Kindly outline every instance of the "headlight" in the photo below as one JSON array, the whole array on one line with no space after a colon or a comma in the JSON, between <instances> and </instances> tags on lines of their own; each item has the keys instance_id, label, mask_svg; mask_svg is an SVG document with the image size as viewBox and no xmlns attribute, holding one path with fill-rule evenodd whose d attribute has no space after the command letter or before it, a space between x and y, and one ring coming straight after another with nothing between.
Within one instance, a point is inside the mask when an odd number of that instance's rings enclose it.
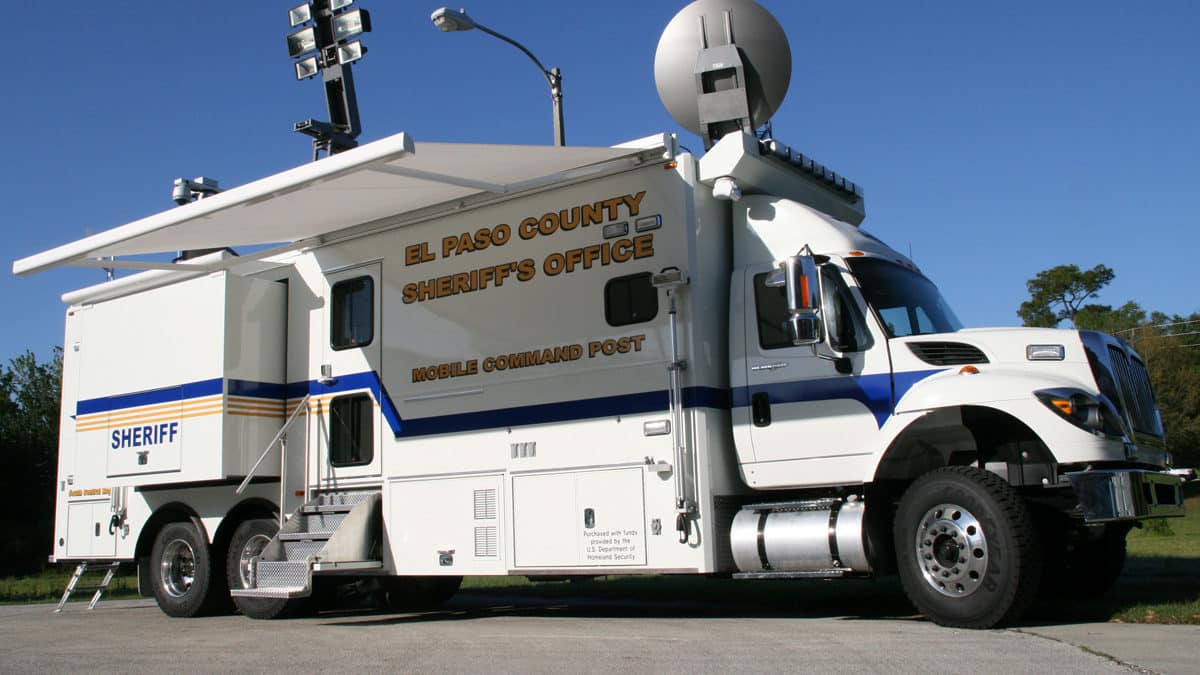
<instances>
[{"instance_id":1,"label":"headlight","mask_svg":"<svg viewBox=\"0 0 1200 675\"><path fill-rule=\"evenodd\" d=\"M1034 393L1042 403L1065 419L1085 430L1098 435L1119 437L1125 435L1117 414L1110 404L1082 390L1064 388L1038 391Z\"/></svg>"}]
</instances>

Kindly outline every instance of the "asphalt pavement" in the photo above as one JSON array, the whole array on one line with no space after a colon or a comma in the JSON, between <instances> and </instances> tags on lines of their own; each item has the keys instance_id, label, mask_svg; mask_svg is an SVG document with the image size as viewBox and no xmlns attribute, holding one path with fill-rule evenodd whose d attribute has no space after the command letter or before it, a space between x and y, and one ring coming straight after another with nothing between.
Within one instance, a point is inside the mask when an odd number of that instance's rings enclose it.
<instances>
[{"instance_id":1,"label":"asphalt pavement","mask_svg":"<svg viewBox=\"0 0 1200 675\"><path fill-rule=\"evenodd\" d=\"M419 613L343 612L285 621L256 621L239 615L177 620L163 615L151 600L104 601L93 611L75 602L56 615L51 605L0 606L0 672L331 672L634 673L827 672L850 673L1200 673L1200 626L1137 625L1105 623L1064 624L981 631L945 629L916 617L880 618L756 616L737 607L697 610L697 605L461 595L441 610Z\"/></svg>"}]
</instances>

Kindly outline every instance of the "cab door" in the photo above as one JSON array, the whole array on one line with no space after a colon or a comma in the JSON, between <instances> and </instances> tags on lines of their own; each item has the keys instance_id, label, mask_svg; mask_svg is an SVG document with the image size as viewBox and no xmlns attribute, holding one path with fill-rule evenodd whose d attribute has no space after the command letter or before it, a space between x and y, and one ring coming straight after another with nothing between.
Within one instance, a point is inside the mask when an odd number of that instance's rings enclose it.
<instances>
[{"instance_id":1,"label":"cab door","mask_svg":"<svg viewBox=\"0 0 1200 675\"><path fill-rule=\"evenodd\" d=\"M382 473L381 447L385 428L381 411L387 399L381 381L381 264L377 262L326 272L323 338L319 346L322 356L311 408L316 413L312 422L316 427L317 458L316 479L310 482L322 487L344 487L346 483L371 482Z\"/></svg>"},{"instance_id":2,"label":"cab door","mask_svg":"<svg viewBox=\"0 0 1200 675\"><path fill-rule=\"evenodd\" d=\"M805 483L843 482L859 461L872 453L880 427L892 408L890 365L883 337L875 334L865 318L861 296L852 286L853 280L839 262L832 260L820 266L824 341L816 346L793 346L784 325L788 314L784 288L766 286L765 281L773 269L766 265L747 269L745 278L747 398L750 407L749 432L755 463L790 463L790 467L780 469L790 476L802 475ZM755 473L767 484L774 483L768 464Z\"/></svg>"}]
</instances>

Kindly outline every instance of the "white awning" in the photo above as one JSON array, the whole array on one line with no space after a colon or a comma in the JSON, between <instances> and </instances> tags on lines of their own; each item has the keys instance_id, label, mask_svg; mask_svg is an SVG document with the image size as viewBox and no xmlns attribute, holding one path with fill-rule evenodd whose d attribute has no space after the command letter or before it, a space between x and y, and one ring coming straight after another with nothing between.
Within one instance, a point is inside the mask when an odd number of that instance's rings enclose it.
<instances>
[{"instance_id":1,"label":"white awning","mask_svg":"<svg viewBox=\"0 0 1200 675\"><path fill-rule=\"evenodd\" d=\"M669 136L656 136L614 148L417 143L402 133L177 207L13 262L13 274L24 275L63 265L114 266L95 259L112 256L125 257L183 250L275 244L316 243L323 237L387 219L465 200L476 195L502 195L629 168L652 158L660 158ZM116 266L149 269L166 267L161 263L118 260Z\"/></svg>"}]
</instances>

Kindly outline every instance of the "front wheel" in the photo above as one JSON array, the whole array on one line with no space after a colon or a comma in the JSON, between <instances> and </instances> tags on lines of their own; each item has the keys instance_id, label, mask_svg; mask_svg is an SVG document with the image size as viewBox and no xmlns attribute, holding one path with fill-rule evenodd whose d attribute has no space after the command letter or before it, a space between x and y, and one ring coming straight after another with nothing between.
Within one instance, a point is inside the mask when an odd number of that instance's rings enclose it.
<instances>
[{"instance_id":1,"label":"front wheel","mask_svg":"<svg viewBox=\"0 0 1200 675\"><path fill-rule=\"evenodd\" d=\"M209 544L194 523L189 522L173 522L163 527L156 536L150 559L150 576L154 595L159 606L166 615L176 617L191 617L214 612L227 595L224 588L214 576Z\"/></svg>"},{"instance_id":2,"label":"front wheel","mask_svg":"<svg viewBox=\"0 0 1200 675\"><path fill-rule=\"evenodd\" d=\"M901 498L893 526L898 569L906 594L919 611L939 625L980 629L1015 620L1031 604L1040 579L1041 559L1034 528L1023 500L1009 484L995 475L973 467L958 466L935 469L915 481Z\"/></svg>"}]
</instances>

